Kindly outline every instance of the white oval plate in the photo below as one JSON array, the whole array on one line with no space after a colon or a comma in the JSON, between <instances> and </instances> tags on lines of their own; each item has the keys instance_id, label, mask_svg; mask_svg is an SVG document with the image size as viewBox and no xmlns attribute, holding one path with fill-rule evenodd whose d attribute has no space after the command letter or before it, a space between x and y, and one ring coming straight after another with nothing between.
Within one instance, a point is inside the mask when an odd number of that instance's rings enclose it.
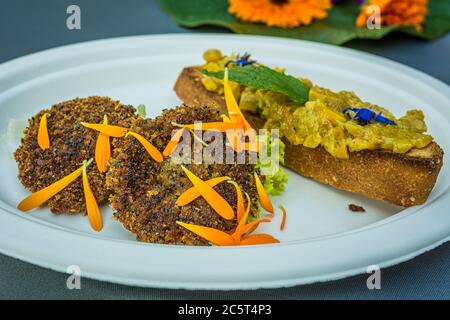
<instances>
[{"instance_id":1,"label":"white oval plate","mask_svg":"<svg viewBox=\"0 0 450 320\"><path fill-rule=\"evenodd\" d=\"M377 264L383 267L407 260L449 239L450 221L449 171L446 158L436 186L426 205L404 209L333 189L291 173L286 194L274 199L275 204L283 203L288 213L285 233L277 231L280 214L267 229L281 240L281 244L246 247L187 247L140 243L117 222L111 219L112 211L107 207L103 208L105 224L102 233L91 232L87 219L81 216L55 216L45 207L25 215L14 208L27 193L17 180L17 168L11 154L20 142L3 137L0 156L0 252L48 268L64 272L69 265L79 265L83 276L130 285L172 288L205 289L244 289L281 287L336 279L365 272L368 265ZM257 59L269 65L286 67L290 74L309 78L315 83L337 90L355 90L362 98L389 108L399 116L408 108L420 108L424 110L430 130L444 150L450 150L449 123L450 90L448 86L420 72L385 59L343 48L301 41L251 36L205 35L162 35L112 39L72 45L31 55L0 65L0 127L3 134L10 119L26 119L45 107L64 100L92 95L107 95L128 104L146 104L149 116L154 117L164 108L175 106L180 103L171 89L182 67L200 64L203 51L208 48L219 48L225 52L249 52ZM365 206L367 213L352 213L346 208L350 202Z\"/></svg>"}]
</instances>

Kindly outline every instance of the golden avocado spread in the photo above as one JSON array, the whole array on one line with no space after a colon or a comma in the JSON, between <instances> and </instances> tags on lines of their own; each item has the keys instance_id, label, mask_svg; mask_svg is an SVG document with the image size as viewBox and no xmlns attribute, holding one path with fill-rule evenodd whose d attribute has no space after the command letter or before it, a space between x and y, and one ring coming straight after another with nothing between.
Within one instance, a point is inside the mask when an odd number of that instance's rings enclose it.
<instances>
[{"instance_id":1,"label":"golden avocado spread","mask_svg":"<svg viewBox=\"0 0 450 320\"><path fill-rule=\"evenodd\" d=\"M314 148L321 146L334 156L341 159L349 159L349 152L380 149L389 150L398 153L405 153L414 148L422 148L431 143L433 139L430 135L424 134L427 130L422 110L409 110L402 118L397 118L386 109L368 102L363 102L355 93L347 91L334 92L330 90L313 85L310 80L298 78L309 87L308 101L303 104L293 102L286 95L268 90L256 89L230 81L233 92L242 110L258 113L266 121L265 128L270 129L279 129L279 134L294 145L303 145L307 147ZM232 68L236 65L228 62L237 60L237 55L225 56L218 50L210 49L205 52L203 57L206 62L201 68L210 71L223 71L225 67ZM395 125L378 122L361 123L353 117L355 113L351 110L345 114L346 108L369 109L389 120L394 121ZM202 75L201 82L207 90L223 95L223 82L218 78ZM284 69L273 69L278 72L284 73Z\"/></svg>"}]
</instances>

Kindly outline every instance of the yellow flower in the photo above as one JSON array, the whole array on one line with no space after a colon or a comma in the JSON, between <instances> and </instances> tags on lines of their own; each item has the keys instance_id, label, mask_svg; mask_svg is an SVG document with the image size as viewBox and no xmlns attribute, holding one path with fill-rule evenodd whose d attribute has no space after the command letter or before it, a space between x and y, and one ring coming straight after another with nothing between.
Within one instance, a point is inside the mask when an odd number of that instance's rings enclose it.
<instances>
[{"instance_id":1,"label":"yellow flower","mask_svg":"<svg viewBox=\"0 0 450 320\"><path fill-rule=\"evenodd\" d=\"M275 26L285 28L291 28L303 25L309 25L315 19L323 19L327 17L327 11L331 6L331 0L229 0L229 6L228 11L239 19L244 21L256 23L263 23L269 26Z\"/></svg>"},{"instance_id":2,"label":"yellow flower","mask_svg":"<svg viewBox=\"0 0 450 320\"><path fill-rule=\"evenodd\" d=\"M422 31L427 12L427 8L428 0L370 0L363 6L359 15L356 21L356 25L359 27L365 27L368 17L372 14L371 10L368 10L369 6L378 6L380 10L381 25L391 25L414 26L417 31Z\"/></svg>"}]
</instances>

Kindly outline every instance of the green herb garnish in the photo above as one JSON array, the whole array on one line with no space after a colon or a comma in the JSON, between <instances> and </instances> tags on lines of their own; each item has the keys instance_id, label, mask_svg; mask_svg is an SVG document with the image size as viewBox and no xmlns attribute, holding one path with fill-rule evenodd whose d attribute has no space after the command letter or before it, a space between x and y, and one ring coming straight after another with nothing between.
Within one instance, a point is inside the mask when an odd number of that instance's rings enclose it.
<instances>
[{"instance_id":1,"label":"green herb garnish","mask_svg":"<svg viewBox=\"0 0 450 320\"><path fill-rule=\"evenodd\" d=\"M232 68L228 70L228 75L230 80L252 88L259 89L268 90L286 95L288 97L293 101L302 104L308 101L309 87L302 81L292 76L281 73L264 66L252 66L238 67ZM213 71L201 70L205 75L218 78L223 79L224 75L224 71L212 72Z\"/></svg>"},{"instance_id":2,"label":"green herb garnish","mask_svg":"<svg viewBox=\"0 0 450 320\"><path fill-rule=\"evenodd\" d=\"M262 141L265 142L265 146L267 153L264 158L262 154L260 154L257 160L255 167L261 170L261 173L265 175L264 186L265 191L272 195L279 195L285 191L285 186L288 181L288 175L280 165L280 164L284 164L284 152L285 144L277 137L273 137L267 133L257 136L258 141ZM277 152L274 154L271 152L273 151Z\"/></svg>"},{"instance_id":3,"label":"green herb garnish","mask_svg":"<svg viewBox=\"0 0 450 320\"><path fill-rule=\"evenodd\" d=\"M143 104L141 104L137 106L137 114L141 117L145 119L146 117L146 106Z\"/></svg>"}]
</instances>

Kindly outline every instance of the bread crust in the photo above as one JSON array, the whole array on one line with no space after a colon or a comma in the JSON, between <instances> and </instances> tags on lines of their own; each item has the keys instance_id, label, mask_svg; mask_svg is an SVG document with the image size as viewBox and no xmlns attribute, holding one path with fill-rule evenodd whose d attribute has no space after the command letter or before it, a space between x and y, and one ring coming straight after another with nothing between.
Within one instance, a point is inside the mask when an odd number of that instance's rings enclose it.
<instances>
[{"instance_id":1,"label":"bread crust","mask_svg":"<svg viewBox=\"0 0 450 320\"><path fill-rule=\"evenodd\" d=\"M403 155L386 150L366 150L355 152L351 152L348 160L335 158L322 147L310 148L300 145L293 145L285 140L285 166L290 169L304 176L339 189L355 193L401 206L408 207L424 203L427 199L434 186L443 163L443 151L437 143L433 142L423 149L413 149ZM181 73L176 82L174 89L179 98L186 104L214 106L225 112L226 108L224 97L206 90L200 80L200 75L196 67L186 67ZM251 114L246 114L247 119L254 128L261 128L264 123L263 119Z\"/></svg>"}]
</instances>

